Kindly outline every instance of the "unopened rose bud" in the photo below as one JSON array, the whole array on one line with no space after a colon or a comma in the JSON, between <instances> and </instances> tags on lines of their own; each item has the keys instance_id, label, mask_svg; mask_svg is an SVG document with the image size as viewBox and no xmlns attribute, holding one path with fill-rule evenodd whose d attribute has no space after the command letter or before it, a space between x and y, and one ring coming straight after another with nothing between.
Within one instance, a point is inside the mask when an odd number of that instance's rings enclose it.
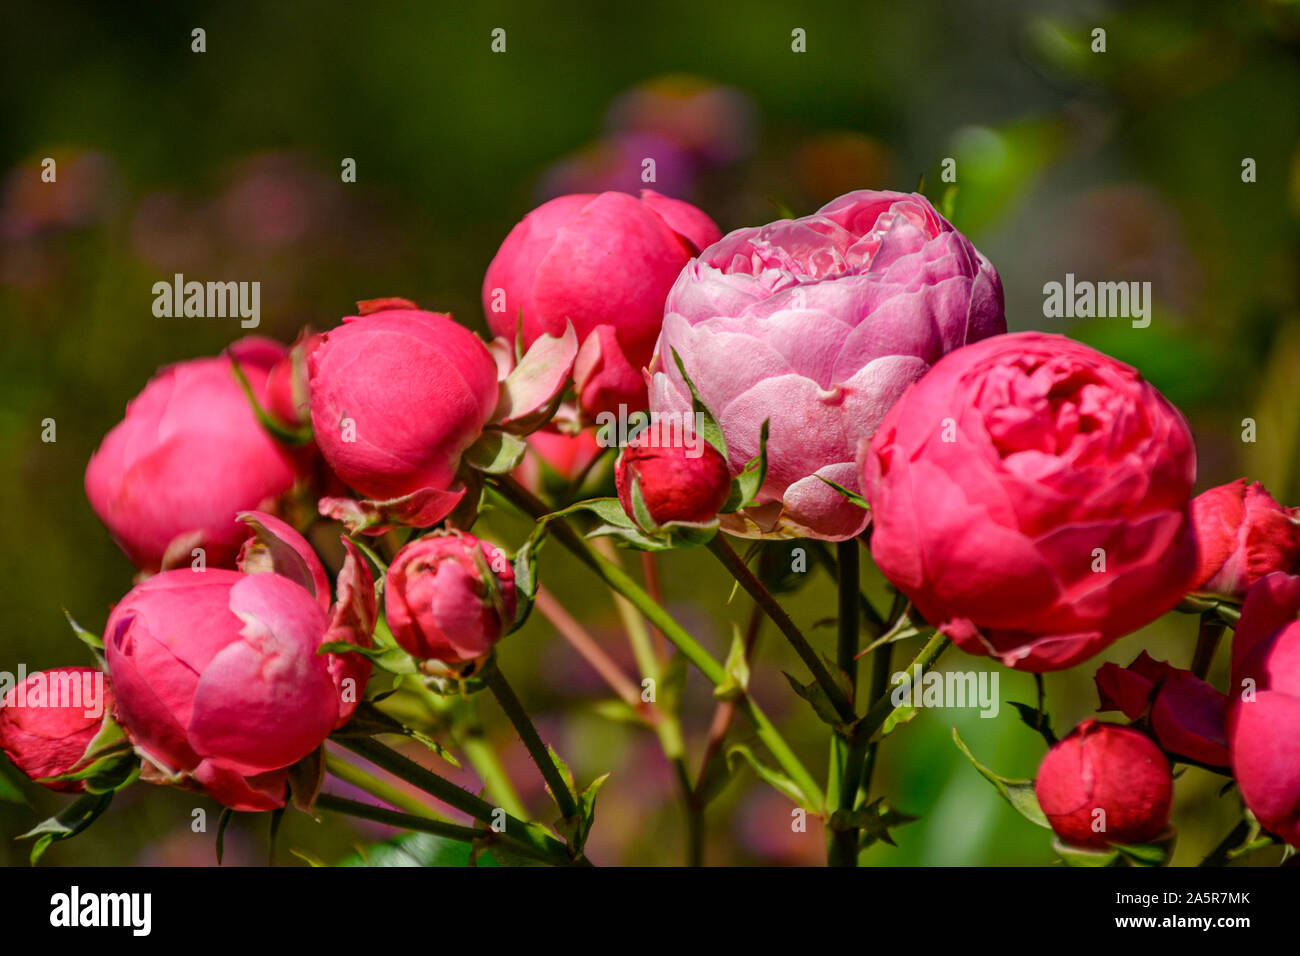
<instances>
[{"instance_id":1,"label":"unopened rose bud","mask_svg":"<svg viewBox=\"0 0 1300 956\"><path fill-rule=\"evenodd\" d=\"M1151 841L1163 831L1168 821L1172 796L1172 775L1166 758L1147 736L1130 728L1089 719L1050 749L1040 766L1034 788L1038 801L1053 830L1066 844L1103 849L1109 844L1137 844Z\"/></svg>"},{"instance_id":2,"label":"unopened rose bud","mask_svg":"<svg viewBox=\"0 0 1300 956\"><path fill-rule=\"evenodd\" d=\"M619 500L628 515L636 518L633 494L633 482L638 486L649 515L658 526L673 522L706 523L714 519L730 493L731 479L725 459L710 445L697 435L688 441L676 435L660 437L659 432L635 438L625 446L617 463L615 477Z\"/></svg>"},{"instance_id":3,"label":"unopened rose bud","mask_svg":"<svg viewBox=\"0 0 1300 956\"><path fill-rule=\"evenodd\" d=\"M1192 500L1191 511L1200 560L1193 591L1239 598L1259 579L1275 571L1291 573L1300 570L1300 509L1284 508L1276 502L1262 484L1241 479L1206 491Z\"/></svg>"},{"instance_id":4,"label":"unopened rose bud","mask_svg":"<svg viewBox=\"0 0 1300 956\"><path fill-rule=\"evenodd\" d=\"M12 688L0 702L0 748L18 769L33 780L63 775L73 770L100 729L105 716L113 707L113 698L103 674L95 669L86 667L62 667L32 674L20 685ZM84 791L84 784L77 780L45 783L52 791Z\"/></svg>"},{"instance_id":5,"label":"unopened rose bud","mask_svg":"<svg viewBox=\"0 0 1300 956\"><path fill-rule=\"evenodd\" d=\"M385 594L385 615L396 642L416 658L458 664L486 656L514 619L516 600L513 568L501 550L468 534L435 534L408 543L398 553L387 571Z\"/></svg>"}]
</instances>

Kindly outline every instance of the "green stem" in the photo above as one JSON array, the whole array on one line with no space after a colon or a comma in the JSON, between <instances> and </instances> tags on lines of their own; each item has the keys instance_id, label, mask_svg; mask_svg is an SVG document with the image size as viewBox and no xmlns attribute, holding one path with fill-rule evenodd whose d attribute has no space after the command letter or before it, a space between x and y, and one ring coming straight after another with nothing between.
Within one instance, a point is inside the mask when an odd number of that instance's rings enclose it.
<instances>
[{"instance_id":1,"label":"green stem","mask_svg":"<svg viewBox=\"0 0 1300 956\"><path fill-rule=\"evenodd\" d=\"M1243 819L1235 826L1199 865L1201 867L1221 867L1227 865L1230 852L1243 843L1250 832L1250 824Z\"/></svg>"},{"instance_id":2,"label":"green stem","mask_svg":"<svg viewBox=\"0 0 1300 956\"><path fill-rule=\"evenodd\" d=\"M551 862L574 862L566 846L527 823L454 784L372 738L345 737L337 740L340 745L379 767L412 784L446 804L490 826L504 822L506 829L497 836L518 848L545 856ZM499 818L504 813L504 821Z\"/></svg>"},{"instance_id":3,"label":"green stem","mask_svg":"<svg viewBox=\"0 0 1300 956\"><path fill-rule=\"evenodd\" d=\"M889 693L882 693L870 707L858 726L859 732L868 739L875 735L895 709ZM951 642L950 638L937 631L924 646L908 666L907 671L910 675L918 666L921 674L931 667Z\"/></svg>"},{"instance_id":4,"label":"green stem","mask_svg":"<svg viewBox=\"0 0 1300 956\"><path fill-rule=\"evenodd\" d=\"M1206 678L1222 637L1227 626L1213 610L1202 613L1200 619L1197 642L1191 667L1192 673L1203 680Z\"/></svg>"},{"instance_id":5,"label":"green stem","mask_svg":"<svg viewBox=\"0 0 1300 956\"><path fill-rule=\"evenodd\" d=\"M482 838L490 832L462 826L430 818L424 815L410 814L372 805L326 793L320 793L314 804L315 809L328 810L405 829L428 833L454 840L469 842Z\"/></svg>"},{"instance_id":6,"label":"green stem","mask_svg":"<svg viewBox=\"0 0 1300 956\"><path fill-rule=\"evenodd\" d=\"M406 813L433 819L442 819L435 811L411 795L406 793L326 750L325 755L326 770L340 780L359 788L374 797Z\"/></svg>"},{"instance_id":7,"label":"green stem","mask_svg":"<svg viewBox=\"0 0 1300 956\"><path fill-rule=\"evenodd\" d=\"M545 744L542 740L526 711L496 662L485 670L484 680L510 720L550 789L563 818L568 819L576 817L579 811L577 802Z\"/></svg>"},{"instance_id":8,"label":"green stem","mask_svg":"<svg viewBox=\"0 0 1300 956\"><path fill-rule=\"evenodd\" d=\"M832 676L819 656L782 607L730 546L722 535L718 534L708 543L709 550L719 559L741 586L756 602L777 626L826 694L841 721L851 724L856 718L852 703ZM855 588L853 597L854 619L856 623L857 593Z\"/></svg>"},{"instance_id":9,"label":"green stem","mask_svg":"<svg viewBox=\"0 0 1300 956\"><path fill-rule=\"evenodd\" d=\"M723 666L620 568L599 556L563 519L554 519L547 524L557 539L604 582L631 602L715 686L726 680ZM740 698L741 706L755 727L757 735L805 797L814 812L821 812L825 801L820 787L752 697L746 693ZM507 475L493 478L504 497L520 510L536 520L549 514L545 504Z\"/></svg>"},{"instance_id":10,"label":"green stem","mask_svg":"<svg viewBox=\"0 0 1300 956\"><path fill-rule=\"evenodd\" d=\"M458 738L458 743L484 784L485 791L507 813L525 819L528 813L496 751L488 741L478 720L477 701L475 697L466 702L470 709L471 723Z\"/></svg>"},{"instance_id":11,"label":"green stem","mask_svg":"<svg viewBox=\"0 0 1300 956\"><path fill-rule=\"evenodd\" d=\"M859 554L856 540L838 544L838 632L836 664L846 676L856 696L858 666L856 661L859 633ZM856 803L866 751L866 740L856 733L837 730L832 737L827 792L834 805L833 810L852 811ZM859 829L830 827L828 831L828 863L832 866L857 866Z\"/></svg>"},{"instance_id":12,"label":"green stem","mask_svg":"<svg viewBox=\"0 0 1300 956\"><path fill-rule=\"evenodd\" d=\"M892 644L885 644L876 648L872 653L872 673L868 699L873 701L883 698L890 689ZM869 801L872 781L877 760L878 750L880 741L876 739L868 743L865 759L863 765L859 790L863 802Z\"/></svg>"}]
</instances>

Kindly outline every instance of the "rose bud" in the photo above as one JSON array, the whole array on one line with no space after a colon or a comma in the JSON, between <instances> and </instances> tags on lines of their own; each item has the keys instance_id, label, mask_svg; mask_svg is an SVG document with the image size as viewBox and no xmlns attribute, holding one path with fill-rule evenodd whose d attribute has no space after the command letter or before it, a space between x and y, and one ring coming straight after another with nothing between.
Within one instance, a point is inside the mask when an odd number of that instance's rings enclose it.
<instances>
[{"instance_id":1,"label":"rose bud","mask_svg":"<svg viewBox=\"0 0 1300 956\"><path fill-rule=\"evenodd\" d=\"M388 569L385 590L385 616L396 641L415 658L457 664L476 660L488 654L514 620L516 601L513 567L503 552L487 542L465 533L434 534L408 543L398 553Z\"/></svg>"},{"instance_id":2,"label":"rose bud","mask_svg":"<svg viewBox=\"0 0 1300 956\"><path fill-rule=\"evenodd\" d=\"M1300 577L1275 573L1262 578L1247 594L1233 640L1233 697L1228 716L1228 738L1231 767L1245 803L1264 828L1300 848L1300 619Z\"/></svg>"},{"instance_id":3,"label":"rose bud","mask_svg":"<svg viewBox=\"0 0 1300 956\"><path fill-rule=\"evenodd\" d=\"M542 333L558 337L571 320L581 345L574 370L579 405L589 421L602 412L617 413L620 403L635 411L646 407L646 385L641 369L650 361L662 322L665 296L687 261L721 235L713 221L693 205L643 189L640 199L621 192L564 195L538 206L510 231L488 268L482 287L483 306L494 335L513 345L519 335L526 350Z\"/></svg>"},{"instance_id":4,"label":"rose bud","mask_svg":"<svg viewBox=\"0 0 1300 956\"><path fill-rule=\"evenodd\" d=\"M125 418L108 433L86 468L85 489L92 507L135 566L148 573L192 562L194 548L203 548L206 566L231 568L245 532L234 516L242 510L270 507L293 486L301 471L301 458L265 431L232 372L230 356L185 361L163 369L127 407ZM268 371L287 354L281 345L264 339L246 338L230 348L260 403L266 404Z\"/></svg>"},{"instance_id":5,"label":"rose bud","mask_svg":"<svg viewBox=\"0 0 1300 956\"><path fill-rule=\"evenodd\" d=\"M1071 667L1175 607L1185 593L1198 559L1187 507L1195 474L1195 449L1183 416L1131 367L1057 334L1017 333L985 340L947 355L890 410L863 456L863 487L872 510L871 553L882 572L912 600L922 615L970 653L986 654L1018 669L1039 672Z\"/></svg>"},{"instance_id":6,"label":"rose bud","mask_svg":"<svg viewBox=\"0 0 1300 956\"><path fill-rule=\"evenodd\" d=\"M584 475L603 450L593 429L584 429L573 435L547 430L536 431L526 437L528 450L514 472L521 484L539 491L547 474L567 484Z\"/></svg>"},{"instance_id":7,"label":"rose bud","mask_svg":"<svg viewBox=\"0 0 1300 956\"><path fill-rule=\"evenodd\" d=\"M369 647L375 612L373 581L355 551L350 551L338 581L339 599L331 610L325 571L302 537L268 514L243 515L252 527L255 539L242 550L240 572L210 568L200 573L187 569L164 572L135 587L114 609L105 628L105 651L116 694L116 715L146 765L145 780L198 788L231 809L255 811L283 807L288 768L318 748L331 731L347 722L361 697L370 666L356 654L318 654L322 642L343 640Z\"/></svg>"},{"instance_id":8,"label":"rose bud","mask_svg":"<svg viewBox=\"0 0 1300 956\"><path fill-rule=\"evenodd\" d=\"M105 716L113 707L112 693L102 672L90 667L62 667L29 675L23 683L10 689L0 702L0 748L17 768L33 780L60 776L73 771L100 730ZM55 791L79 792L85 789L82 781L51 781L43 785Z\"/></svg>"},{"instance_id":9,"label":"rose bud","mask_svg":"<svg viewBox=\"0 0 1300 956\"><path fill-rule=\"evenodd\" d=\"M497 366L482 340L447 315L419 310L403 299L360 303L362 315L346 317L342 325L327 332L308 358L311 417L315 439L327 463L342 481L371 500L322 499L321 513L340 518L372 513L374 531L397 522L425 528L446 516L465 493L457 477L463 452L477 439L498 402Z\"/></svg>"},{"instance_id":10,"label":"rose bud","mask_svg":"<svg viewBox=\"0 0 1300 956\"><path fill-rule=\"evenodd\" d=\"M1110 844L1141 844L1157 838L1168 823L1172 797L1172 775L1166 757L1147 736L1130 728L1088 719L1050 749L1039 768L1034 788L1038 801L1054 832L1067 844L1101 849Z\"/></svg>"},{"instance_id":11,"label":"rose bud","mask_svg":"<svg viewBox=\"0 0 1300 956\"><path fill-rule=\"evenodd\" d=\"M1260 482L1248 483L1245 478L1206 491L1192 500L1191 511L1201 561L1190 590L1239 600L1257 580L1274 571L1293 572L1300 570L1300 509L1280 507Z\"/></svg>"},{"instance_id":12,"label":"rose bud","mask_svg":"<svg viewBox=\"0 0 1300 956\"><path fill-rule=\"evenodd\" d=\"M859 492L856 457L860 442L872 435L889 407L947 351L1006 330L1001 285L994 267L920 195L859 190L836 199L810 216L732 232L688 263L668 295L662 333L651 370L650 408L657 415L690 416L693 400L674 353L723 431L733 474L759 453L761 423L770 418L767 473L755 506L723 519L723 530L741 536L797 536L843 541L863 531L870 517L822 478Z\"/></svg>"},{"instance_id":13,"label":"rose bud","mask_svg":"<svg viewBox=\"0 0 1300 956\"><path fill-rule=\"evenodd\" d=\"M318 348L323 337L321 334L304 332L290 349L289 353L270 369L267 382L268 399L265 408L282 423L290 427L301 427L310 423L310 407L307 359Z\"/></svg>"},{"instance_id":14,"label":"rose bud","mask_svg":"<svg viewBox=\"0 0 1300 956\"><path fill-rule=\"evenodd\" d=\"M719 452L696 434L688 441L666 430L652 428L624 446L617 463L615 474L618 497L626 513L636 520L633 492L633 482L639 487L647 512L654 523L661 526L673 522L707 523L713 520L727 500L732 484L726 461Z\"/></svg>"},{"instance_id":15,"label":"rose bud","mask_svg":"<svg viewBox=\"0 0 1300 956\"><path fill-rule=\"evenodd\" d=\"M1191 672L1153 659L1144 651L1126 669L1109 662L1100 667L1094 677L1100 700L1099 711L1120 710L1130 719L1145 724L1165 751L1196 762L1213 766L1227 766L1226 717L1228 698L1213 686Z\"/></svg>"}]
</instances>

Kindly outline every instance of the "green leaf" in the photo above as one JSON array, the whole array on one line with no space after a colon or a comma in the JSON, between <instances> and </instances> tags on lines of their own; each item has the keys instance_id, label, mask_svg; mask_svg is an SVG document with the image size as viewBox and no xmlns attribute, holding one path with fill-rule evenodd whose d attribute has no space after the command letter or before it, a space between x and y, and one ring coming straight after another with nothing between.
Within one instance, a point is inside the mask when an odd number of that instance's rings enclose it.
<instances>
[{"instance_id":1,"label":"green leaf","mask_svg":"<svg viewBox=\"0 0 1300 956\"><path fill-rule=\"evenodd\" d=\"M1032 780L1004 778L983 765L975 758L954 727L953 738L957 746L982 776L991 782L1002 796L1024 817L1039 826L1050 829L1050 825L1036 798Z\"/></svg>"},{"instance_id":2,"label":"green leaf","mask_svg":"<svg viewBox=\"0 0 1300 956\"><path fill-rule=\"evenodd\" d=\"M813 708L819 718L829 725L838 729L843 725L839 715L822 686L815 679L806 685L802 684L788 672L782 671L785 677L798 696L807 701Z\"/></svg>"},{"instance_id":3,"label":"green leaf","mask_svg":"<svg viewBox=\"0 0 1300 956\"><path fill-rule=\"evenodd\" d=\"M542 517L539 522L546 523L557 518L568 516L584 510L595 514L603 523L617 527L636 530L636 525L631 516L627 515L617 497L603 497L583 500L572 504L562 509Z\"/></svg>"},{"instance_id":4,"label":"green leaf","mask_svg":"<svg viewBox=\"0 0 1300 956\"><path fill-rule=\"evenodd\" d=\"M919 712L917 708L907 704L896 707L892 710L883 723L879 732L879 737L883 739L899 726L908 723L916 717Z\"/></svg>"},{"instance_id":5,"label":"green leaf","mask_svg":"<svg viewBox=\"0 0 1300 956\"><path fill-rule=\"evenodd\" d=\"M341 867L463 867L469 865L472 848L468 843L423 833L404 833L389 840L371 846L365 853L357 852L336 864ZM498 865L491 855L485 854L478 858L477 865L490 866Z\"/></svg>"},{"instance_id":6,"label":"green leaf","mask_svg":"<svg viewBox=\"0 0 1300 956\"><path fill-rule=\"evenodd\" d=\"M382 648L378 647L366 648L347 641L331 641L322 643L317 650L317 654L329 654L356 653L366 657L382 669L390 673L400 675L417 673L418 669L410 654L399 647Z\"/></svg>"},{"instance_id":7,"label":"green leaf","mask_svg":"<svg viewBox=\"0 0 1300 956\"><path fill-rule=\"evenodd\" d=\"M770 419L765 419L760 430L759 454L750 460L740 474L733 480L728 499L721 510L724 514L734 512L756 503L755 497L765 481L768 466L767 455L767 447Z\"/></svg>"},{"instance_id":8,"label":"green leaf","mask_svg":"<svg viewBox=\"0 0 1300 956\"><path fill-rule=\"evenodd\" d=\"M513 560L514 583L516 596L516 613L507 633L511 633L521 628L528 618L534 602L539 584L537 576L537 555L545 541L545 526L539 525L516 553Z\"/></svg>"},{"instance_id":9,"label":"green leaf","mask_svg":"<svg viewBox=\"0 0 1300 956\"><path fill-rule=\"evenodd\" d=\"M496 429L488 429L483 432L478 440L465 452L463 460L468 466L486 474L500 475L509 473L517 466L527 449L527 444L523 439Z\"/></svg>"},{"instance_id":10,"label":"green leaf","mask_svg":"<svg viewBox=\"0 0 1300 956\"><path fill-rule=\"evenodd\" d=\"M725 676L723 682L714 687L713 694L714 698L721 701L729 701L736 700L746 692L750 676L750 672L745 652L745 643L739 628L733 624L733 637L729 652L724 664Z\"/></svg>"},{"instance_id":11,"label":"green leaf","mask_svg":"<svg viewBox=\"0 0 1300 956\"><path fill-rule=\"evenodd\" d=\"M786 796L798 806L807 808L812 804L790 777L762 763L749 747L743 744L734 744L727 752L728 768L734 776L737 759L747 762L760 778Z\"/></svg>"},{"instance_id":12,"label":"green leaf","mask_svg":"<svg viewBox=\"0 0 1300 956\"><path fill-rule=\"evenodd\" d=\"M88 794L80 797L57 813L16 839L36 838L30 856L31 865L36 865L52 843L70 838L84 831L101 815L111 802L112 793Z\"/></svg>"},{"instance_id":13,"label":"green leaf","mask_svg":"<svg viewBox=\"0 0 1300 956\"><path fill-rule=\"evenodd\" d=\"M1100 850L1074 846L1062 842L1059 838L1054 836L1052 840L1052 849L1058 854L1065 865L1070 867L1099 868L1112 866L1118 861L1120 856L1119 851L1113 848Z\"/></svg>"},{"instance_id":14,"label":"green leaf","mask_svg":"<svg viewBox=\"0 0 1300 956\"><path fill-rule=\"evenodd\" d=\"M646 721L639 711L620 698L611 698L598 701L591 705L591 711L598 716L614 722L644 725Z\"/></svg>"},{"instance_id":15,"label":"green leaf","mask_svg":"<svg viewBox=\"0 0 1300 956\"><path fill-rule=\"evenodd\" d=\"M232 371L245 397L262 427L275 439L290 446L306 445L312 441L314 435L309 425L295 428L280 421L263 407L258 400L238 360L227 349L227 356L230 360Z\"/></svg>"},{"instance_id":16,"label":"green leaf","mask_svg":"<svg viewBox=\"0 0 1300 956\"><path fill-rule=\"evenodd\" d=\"M673 359L692 396L692 404L701 437L718 451L725 461L729 459L725 438L721 428L712 414L701 398L696 387L687 372L683 361L676 350L672 349Z\"/></svg>"},{"instance_id":17,"label":"green leaf","mask_svg":"<svg viewBox=\"0 0 1300 956\"><path fill-rule=\"evenodd\" d=\"M316 855L298 848L289 848L290 854L304 861L313 868L327 868L329 864Z\"/></svg>"},{"instance_id":18,"label":"green leaf","mask_svg":"<svg viewBox=\"0 0 1300 956\"><path fill-rule=\"evenodd\" d=\"M888 830L893 827L900 826L921 819L893 809L884 802L884 798L878 798L869 805L853 810L835 810L828 821L829 828L836 831L861 830L860 849L864 849L878 841L884 842L892 846L897 846Z\"/></svg>"},{"instance_id":19,"label":"green leaf","mask_svg":"<svg viewBox=\"0 0 1300 956\"><path fill-rule=\"evenodd\" d=\"M818 475L819 480L830 486L837 492L853 504L863 510L870 510L870 506L867 501L861 494L854 492L842 485L828 478Z\"/></svg>"},{"instance_id":20,"label":"green leaf","mask_svg":"<svg viewBox=\"0 0 1300 956\"><path fill-rule=\"evenodd\" d=\"M1041 735L1049 746L1053 746L1057 743L1058 739L1051 726L1050 719L1047 714L1040 712L1035 706L1013 701L1007 702L1015 709L1021 721L1028 727Z\"/></svg>"},{"instance_id":21,"label":"green leaf","mask_svg":"<svg viewBox=\"0 0 1300 956\"><path fill-rule=\"evenodd\" d=\"M73 618L68 610L64 608L64 614L76 636L85 644L95 652L97 659L103 660L100 656L105 649L102 638L84 628Z\"/></svg>"}]
</instances>

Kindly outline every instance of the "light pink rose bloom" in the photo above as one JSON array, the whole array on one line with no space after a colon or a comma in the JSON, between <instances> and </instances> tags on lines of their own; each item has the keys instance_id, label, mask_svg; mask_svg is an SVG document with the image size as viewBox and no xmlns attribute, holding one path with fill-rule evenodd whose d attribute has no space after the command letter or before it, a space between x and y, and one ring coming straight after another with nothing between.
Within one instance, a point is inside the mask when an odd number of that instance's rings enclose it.
<instances>
[{"instance_id":1,"label":"light pink rose bloom","mask_svg":"<svg viewBox=\"0 0 1300 956\"><path fill-rule=\"evenodd\" d=\"M192 548L202 547L209 567L231 567L247 531L235 520L238 511L270 507L289 490L303 471L303 454L280 444L262 427L233 374L230 357L224 356L183 362L164 368L127 407L125 419L110 431L88 463L84 484L90 503L134 565L148 572L192 561ZM266 404L268 372L288 354L283 346L265 339L247 337L230 348L261 403Z\"/></svg>"},{"instance_id":2,"label":"light pink rose bloom","mask_svg":"<svg viewBox=\"0 0 1300 956\"><path fill-rule=\"evenodd\" d=\"M396 641L415 658L457 664L475 660L488 654L514 621L517 601L513 568L503 552L487 542L465 533L433 534L407 543L397 554L387 572L385 591L385 616Z\"/></svg>"},{"instance_id":3,"label":"light pink rose bloom","mask_svg":"<svg viewBox=\"0 0 1300 956\"><path fill-rule=\"evenodd\" d=\"M725 434L733 476L758 452L761 424L770 418L769 468L755 508L723 519L724 530L746 536L805 536L841 541L863 531L869 517L820 479L827 478L857 492L856 451L902 392L944 354L965 344L1006 330L1001 285L994 267L920 195L860 190L838 198L810 216L732 232L690 262L668 295L662 334L653 364L650 403L653 414L690 414L690 394L672 356L674 350Z\"/></svg>"},{"instance_id":4,"label":"light pink rose bloom","mask_svg":"<svg viewBox=\"0 0 1300 956\"><path fill-rule=\"evenodd\" d=\"M264 810L284 806L287 769L316 749L331 731L347 722L360 700L370 665L355 664L356 654L318 655L320 644L338 639L369 646L375 615L373 581L368 568L352 550L339 577L339 600L331 610L328 582L318 560L302 538L269 514L247 515L256 536L240 558L245 571L180 569L161 573L136 586L114 609L105 627L105 651L116 698L115 714L146 764L146 779L200 789L233 810Z\"/></svg>"},{"instance_id":5,"label":"light pink rose bloom","mask_svg":"<svg viewBox=\"0 0 1300 956\"><path fill-rule=\"evenodd\" d=\"M573 370L580 407L589 419L603 411L616 412L621 402L631 410L645 409L646 395L642 369L650 360L662 322L665 295L689 258L721 235L709 216L690 204L643 189L640 199L620 192L564 195L538 206L510 231L488 268L482 287L483 308L494 334L514 346L519 319L525 350L542 334L559 337L571 320L581 347Z\"/></svg>"},{"instance_id":6,"label":"light pink rose bloom","mask_svg":"<svg viewBox=\"0 0 1300 956\"><path fill-rule=\"evenodd\" d=\"M1020 333L998 336L958 350L943 359L892 408L863 454L863 486L874 516L870 550L882 572L912 600L924 618L948 633L967 652L994 656L1008 666L1038 672L1070 667L1174 608L1190 586L1197 558L1188 505L1197 463L1191 435L1181 413L1131 367L1058 334Z\"/></svg>"},{"instance_id":7,"label":"light pink rose bloom","mask_svg":"<svg viewBox=\"0 0 1300 956\"><path fill-rule=\"evenodd\" d=\"M1231 704L1228 713L1228 742L1231 766L1244 801L1264 827L1294 846L1300 847L1300 619L1300 577L1278 572L1264 577L1248 591L1233 641Z\"/></svg>"},{"instance_id":8,"label":"light pink rose bloom","mask_svg":"<svg viewBox=\"0 0 1300 956\"><path fill-rule=\"evenodd\" d=\"M337 477L369 500L322 499L321 513L346 519L366 510L376 515L378 526L395 522L428 527L447 515L466 492L458 477L463 453L479 436L497 406L499 393L496 363L482 340L447 315L420 310L404 299L360 303L362 315L346 317L343 324L325 333L307 359L312 427L320 452Z\"/></svg>"}]
</instances>

